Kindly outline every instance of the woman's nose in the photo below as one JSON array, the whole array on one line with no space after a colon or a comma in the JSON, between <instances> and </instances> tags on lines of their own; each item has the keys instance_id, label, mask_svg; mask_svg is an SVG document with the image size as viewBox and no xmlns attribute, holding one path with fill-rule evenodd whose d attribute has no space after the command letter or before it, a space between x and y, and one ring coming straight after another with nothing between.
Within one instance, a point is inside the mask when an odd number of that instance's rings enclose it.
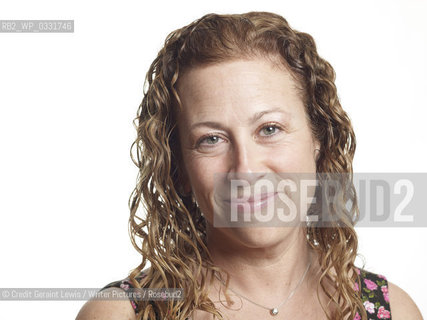
<instances>
[{"instance_id":1,"label":"woman's nose","mask_svg":"<svg viewBox=\"0 0 427 320\"><path fill-rule=\"evenodd\" d=\"M228 177L229 180L245 180L252 186L261 178L266 174L264 165L264 160L266 156L257 146L256 142L248 140L243 141L243 140L236 142L233 146L230 157L231 157L230 166Z\"/></svg>"}]
</instances>

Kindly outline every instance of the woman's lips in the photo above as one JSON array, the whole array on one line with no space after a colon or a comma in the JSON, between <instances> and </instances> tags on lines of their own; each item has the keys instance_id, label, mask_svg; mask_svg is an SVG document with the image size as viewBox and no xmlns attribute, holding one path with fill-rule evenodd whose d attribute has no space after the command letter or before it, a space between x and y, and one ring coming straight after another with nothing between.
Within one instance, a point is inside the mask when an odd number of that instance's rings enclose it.
<instances>
[{"instance_id":1,"label":"woman's lips","mask_svg":"<svg viewBox=\"0 0 427 320\"><path fill-rule=\"evenodd\" d=\"M225 200L225 202L232 204L244 204L246 203L251 205L252 206L263 205L261 204L267 203L270 198L274 197L277 193L278 192L273 192L269 193L264 193L260 195L254 196L249 197L248 199L242 198L234 198Z\"/></svg>"}]
</instances>

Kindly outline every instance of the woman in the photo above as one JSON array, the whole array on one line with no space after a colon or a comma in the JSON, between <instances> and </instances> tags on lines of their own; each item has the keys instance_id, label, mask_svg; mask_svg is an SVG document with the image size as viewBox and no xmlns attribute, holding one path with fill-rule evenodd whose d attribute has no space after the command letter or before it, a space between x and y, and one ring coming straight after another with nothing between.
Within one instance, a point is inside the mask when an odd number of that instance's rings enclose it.
<instances>
[{"instance_id":1,"label":"woman","mask_svg":"<svg viewBox=\"0 0 427 320\"><path fill-rule=\"evenodd\" d=\"M335 74L330 64L318 55L314 41L310 35L291 29L283 17L268 12L251 12L246 14L223 15L209 14L170 34L147 74L148 86L136 119L138 136L133 146L137 152L134 161L140 170L138 183L131 197L130 224L133 244L142 255L142 262L127 278L104 286L105 292L119 292L133 288L183 288L185 296L183 300L154 301L90 300L80 311L77 319L211 319L215 315L219 319L388 319L422 319L421 314L412 300L405 292L382 276L355 267L357 240L352 217L357 216L356 196L351 182L352 164L356 143L350 120L341 107L334 84ZM329 225L321 227L320 222L289 228L283 225L233 228L215 225L217 216L228 217L217 202L225 185L233 179L248 181L250 187L267 175L279 177L284 173L348 173L346 197L354 202L350 211L341 203ZM266 210L257 206L266 202L253 200L248 211ZM141 205L148 212L144 218L137 212ZM275 206L282 206L275 192L273 202ZM136 237L142 238L142 246L138 247ZM147 261L151 261L151 268L144 270Z\"/></svg>"}]
</instances>

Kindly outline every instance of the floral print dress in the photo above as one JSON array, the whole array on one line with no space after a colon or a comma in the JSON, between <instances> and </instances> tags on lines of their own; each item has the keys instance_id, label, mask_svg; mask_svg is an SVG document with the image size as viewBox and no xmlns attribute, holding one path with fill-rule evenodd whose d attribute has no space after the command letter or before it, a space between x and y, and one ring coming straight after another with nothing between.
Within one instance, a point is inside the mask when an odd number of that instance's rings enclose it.
<instances>
[{"instance_id":1,"label":"floral print dress","mask_svg":"<svg viewBox=\"0 0 427 320\"><path fill-rule=\"evenodd\" d=\"M367 312L368 318L369 320L382 319L391 319L391 315L389 299L388 288L388 282L385 276L369 272L366 270L356 268L357 271L360 277L362 289L358 287L358 285L356 282L354 287L355 291L359 291L361 289L361 293L363 304ZM354 320L360 320L361 316L357 313Z\"/></svg>"},{"instance_id":2,"label":"floral print dress","mask_svg":"<svg viewBox=\"0 0 427 320\"><path fill-rule=\"evenodd\" d=\"M361 282L361 289L356 282L354 285L354 290L361 292L362 301L368 316L368 320L387 319L391 319L390 305L388 291L388 283L386 277L380 274L376 274L360 268L356 268L358 274L359 274ZM127 293L134 288L128 277L124 279L112 282L102 288L100 291L112 287L121 288ZM136 302L132 297L129 297L130 302L136 314L140 311ZM137 278L137 282L148 275L142 271ZM353 320L360 320L361 316L357 313ZM156 317L157 320L160 317Z\"/></svg>"}]
</instances>

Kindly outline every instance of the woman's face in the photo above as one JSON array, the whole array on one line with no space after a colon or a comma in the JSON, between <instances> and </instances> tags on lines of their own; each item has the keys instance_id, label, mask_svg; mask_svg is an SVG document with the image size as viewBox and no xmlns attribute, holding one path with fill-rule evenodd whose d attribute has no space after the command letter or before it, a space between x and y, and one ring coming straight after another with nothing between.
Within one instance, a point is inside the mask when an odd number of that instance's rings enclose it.
<instances>
[{"instance_id":1,"label":"woman's face","mask_svg":"<svg viewBox=\"0 0 427 320\"><path fill-rule=\"evenodd\" d=\"M177 88L183 109L178 115L178 127L182 156L186 192L191 189L201 210L211 226L213 218L220 186L225 186L229 178L237 179L241 177L249 182L248 188L253 190L254 183L261 178L276 176L285 173L316 172L315 149L319 149L319 144L313 140L303 103L295 87L297 83L283 67L274 66L269 60L258 58L251 60L235 60L213 65L194 68L189 70L179 79ZM251 239L254 233L232 230L222 230L229 234L233 233L243 241L268 241L277 236L275 232L270 231Z\"/></svg>"}]
</instances>

